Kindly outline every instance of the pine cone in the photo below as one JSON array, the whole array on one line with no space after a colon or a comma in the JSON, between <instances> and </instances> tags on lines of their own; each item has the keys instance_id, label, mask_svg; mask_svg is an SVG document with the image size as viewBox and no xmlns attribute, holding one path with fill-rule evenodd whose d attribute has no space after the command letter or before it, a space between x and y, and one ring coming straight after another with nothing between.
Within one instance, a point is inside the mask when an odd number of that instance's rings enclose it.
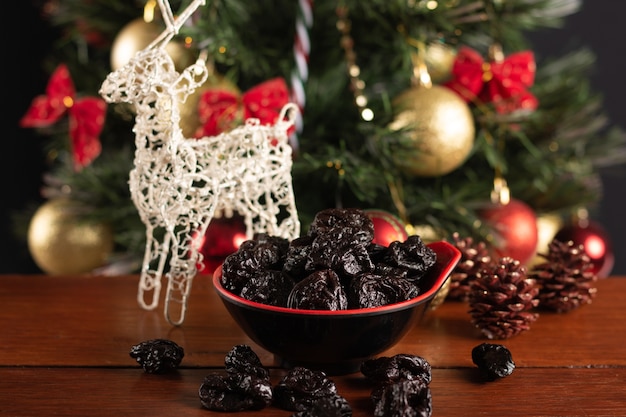
<instances>
[{"instance_id":1,"label":"pine cone","mask_svg":"<svg viewBox=\"0 0 626 417\"><path fill-rule=\"evenodd\" d=\"M471 283L482 270L486 268L493 262L485 243L481 242L475 243L471 237L461 239L459 235L456 231L452 236L453 240L453 244L461 253L461 258L451 274L449 278L450 285L447 297L447 299L462 301L468 301Z\"/></svg>"},{"instance_id":2,"label":"pine cone","mask_svg":"<svg viewBox=\"0 0 626 417\"><path fill-rule=\"evenodd\" d=\"M537 282L539 289L539 306L557 312L568 312L585 304L589 304L596 295L597 289L594 284L599 277L592 271L593 265L590 259L586 254L582 245L576 245L573 241L563 242L554 239L548 246L548 253L539 255L547 261L536 265L535 265L529 275Z\"/></svg>"},{"instance_id":3,"label":"pine cone","mask_svg":"<svg viewBox=\"0 0 626 417\"><path fill-rule=\"evenodd\" d=\"M505 339L516 335L529 329L531 323L538 319L538 314L530 311L538 305L537 295L539 290L534 279L528 277L525 269L518 260L508 257L502 257L499 263L495 263L481 273L472 281L469 296L470 314L472 318L472 322L488 339Z\"/></svg>"}]
</instances>

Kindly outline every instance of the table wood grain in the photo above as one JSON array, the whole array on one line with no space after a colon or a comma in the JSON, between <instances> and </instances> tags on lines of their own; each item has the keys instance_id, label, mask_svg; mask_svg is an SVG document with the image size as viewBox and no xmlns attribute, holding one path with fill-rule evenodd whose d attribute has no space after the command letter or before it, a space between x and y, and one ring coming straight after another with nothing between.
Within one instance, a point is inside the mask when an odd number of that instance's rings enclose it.
<instances>
[{"instance_id":1,"label":"table wood grain","mask_svg":"<svg viewBox=\"0 0 626 417\"><path fill-rule=\"evenodd\" d=\"M225 354L236 344L249 344L270 369L275 384L286 372L275 365L273 356L259 347L242 332L227 313L206 275L199 276L194 280L187 318L182 326L174 327L165 320L161 307L153 311L141 310L136 301L138 276L76 276L0 275L0 415L15 416L73 415L82 416L198 416L223 415L202 408L197 392L205 375L211 372L223 372ZM431 386L434 416L450 417L497 416L626 416L626 277L611 277L598 281L598 294L593 303L567 313L540 312L540 316L528 332L503 341L492 341L508 346L517 367L509 377L486 383L471 360L471 348L486 341L471 324L465 303L448 301L432 311L405 336L398 345L383 354L409 353L424 356L434 368ZM167 375L147 375L128 354L132 345L151 338L169 338L184 347L185 355L179 371ZM332 377L340 394L349 400L355 416L373 416L373 409L369 397L371 386L360 373ZM290 412L270 407L260 411L222 414L232 416L291 416Z\"/></svg>"}]
</instances>

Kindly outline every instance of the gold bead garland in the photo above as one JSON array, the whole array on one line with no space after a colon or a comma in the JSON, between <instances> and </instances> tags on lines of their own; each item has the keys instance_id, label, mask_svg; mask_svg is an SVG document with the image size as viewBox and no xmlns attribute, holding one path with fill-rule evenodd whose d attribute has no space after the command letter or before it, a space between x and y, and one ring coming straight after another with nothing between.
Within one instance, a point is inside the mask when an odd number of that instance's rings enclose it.
<instances>
[{"instance_id":1,"label":"gold bead garland","mask_svg":"<svg viewBox=\"0 0 626 417\"><path fill-rule=\"evenodd\" d=\"M354 50L354 40L351 35L351 22L348 16L348 10L347 6L340 4L336 9L336 13L338 17L337 28L341 34L340 44L344 50L348 74L350 78L350 85L354 95L354 101L359 109L361 117L364 121L372 121L374 117L374 113L368 106L368 100L364 92L365 86L365 82L360 78L361 70L359 66L356 62L356 54Z\"/></svg>"}]
</instances>

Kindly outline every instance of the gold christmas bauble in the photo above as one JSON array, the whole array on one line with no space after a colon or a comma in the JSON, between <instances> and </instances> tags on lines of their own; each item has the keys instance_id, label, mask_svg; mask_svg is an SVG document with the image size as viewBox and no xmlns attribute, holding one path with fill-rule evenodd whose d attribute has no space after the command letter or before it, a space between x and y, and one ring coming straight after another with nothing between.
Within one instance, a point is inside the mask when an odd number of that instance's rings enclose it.
<instances>
[{"instance_id":1,"label":"gold christmas bauble","mask_svg":"<svg viewBox=\"0 0 626 417\"><path fill-rule=\"evenodd\" d=\"M81 274L90 272L94 269L104 265L108 257L112 253L114 244L112 230L106 224L88 222L80 218L80 211L84 209L80 204L64 198L58 198L46 202L39 207L30 221L28 232L28 247L34 261L41 270L50 275Z\"/></svg>"},{"instance_id":2,"label":"gold christmas bauble","mask_svg":"<svg viewBox=\"0 0 626 417\"><path fill-rule=\"evenodd\" d=\"M434 85L430 87L419 86L409 89L393 100L393 105L395 117L389 127L393 130L401 130L405 131L404 139L395 153L394 161L401 170L411 175L429 177L444 175L458 168L468 157L473 147L475 134L475 127L472 113L467 103L451 90L442 86Z\"/></svg>"},{"instance_id":3,"label":"gold christmas bauble","mask_svg":"<svg viewBox=\"0 0 626 417\"><path fill-rule=\"evenodd\" d=\"M111 52L111 66L113 70L117 70L126 64L136 53L149 45L154 39L160 35L163 29L160 25L154 22L147 22L142 18L137 18L128 23L117 35L112 45ZM189 49L184 46L181 42L172 41L166 46L166 50L174 62L177 71L181 71L195 61Z\"/></svg>"},{"instance_id":4,"label":"gold christmas bauble","mask_svg":"<svg viewBox=\"0 0 626 417\"><path fill-rule=\"evenodd\" d=\"M452 75L452 70L456 56L456 50L450 46L440 42L433 42L426 46L424 54L424 60L429 74L433 83L441 84L450 79Z\"/></svg>"}]
</instances>

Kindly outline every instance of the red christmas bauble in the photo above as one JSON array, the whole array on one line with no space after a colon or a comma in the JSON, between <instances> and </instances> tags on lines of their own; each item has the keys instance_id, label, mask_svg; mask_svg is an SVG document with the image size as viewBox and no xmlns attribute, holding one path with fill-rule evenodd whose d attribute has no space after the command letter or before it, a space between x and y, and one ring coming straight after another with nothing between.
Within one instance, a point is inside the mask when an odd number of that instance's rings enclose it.
<instances>
[{"instance_id":1,"label":"red christmas bauble","mask_svg":"<svg viewBox=\"0 0 626 417\"><path fill-rule=\"evenodd\" d=\"M492 204L478 211L479 216L493 231L488 242L493 246L494 253L500 257L510 257L517 260L524 265L530 261L535 254L538 242L538 232L536 215L533 209L523 202L512 198L508 204Z\"/></svg>"},{"instance_id":2,"label":"red christmas bauble","mask_svg":"<svg viewBox=\"0 0 626 417\"><path fill-rule=\"evenodd\" d=\"M374 236L373 243L375 243L386 247L394 241L404 242L408 236L405 223L398 217L386 211L375 209L365 209L364 211L372 221L374 226Z\"/></svg>"},{"instance_id":3,"label":"red christmas bauble","mask_svg":"<svg viewBox=\"0 0 626 417\"><path fill-rule=\"evenodd\" d=\"M607 233L599 223L587 220L576 223L569 224L561 228L556 234L554 239L564 242L571 241L577 245L582 245L584 250L589 257L593 266L590 270L600 278L605 278L609 275L613 268L615 260L611 242Z\"/></svg>"},{"instance_id":4,"label":"red christmas bauble","mask_svg":"<svg viewBox=\"0 0 626 417\"><path fill-rule=\"evenodd\" d=\"M202 274L211 274L218 266L222 264L226 257L238 250L241 243L246 240L246 228L243 217L239 215L234 215L231 217L212 218L204 236L194 236L193 239L203 257L201 265L197 266Z\"/></svg>"}]
</instances>

